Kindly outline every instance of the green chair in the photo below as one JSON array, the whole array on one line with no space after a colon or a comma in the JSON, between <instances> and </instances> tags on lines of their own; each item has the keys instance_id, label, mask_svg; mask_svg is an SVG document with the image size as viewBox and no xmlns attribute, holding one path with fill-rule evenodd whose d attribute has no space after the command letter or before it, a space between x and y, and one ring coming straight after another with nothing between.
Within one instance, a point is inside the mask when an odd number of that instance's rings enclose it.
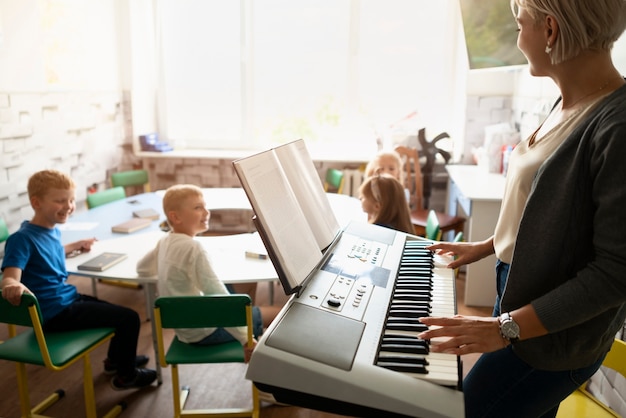
<instances>
[{"instance_id":1,"label":"green chair","mask_svg":"<svg viewBox=\"0 0 626 418\"><path fill-rule=\"evenodd\" d=\"M426 238L430 240L437 241L441 239L442 232L441 231L439 222L437 214L434 210L430 210L428 215L425 229L426 231Z\"/></svg>"},{"instance_id":2,"label":"green chair","mask_svg":"<svg viewBox=\"0 0 626 418\"><path fill-rule=\"evenodd\" d=\"M149 178L147 170L140 169L138 170L133 170L114 173L111 176L111 182L113 187L124 187L128 195L132 195L137 193L128 193L132 190L129 188L136 188L140 186L142 187L144 192L150 192Z\"/></svg>"},{"instance_id":3,"label":"green chair","mask_svg":"<svg viewBox=\"0 0 626 418\"><path fill-rule=\"evenodd\" d=\"M344 175L342 171L338 169L329 168L326 173L324 187L325 192L330 192L334 193L341 194L343 190L344 180Z\"/></svg>"},{"instance_id":4,"label":"green chair","mask_svg":"<svg viewBox=\"0 0 626 418\"><path fill-rule=\"evenodd\" d=\"M226 327L247 326L249 347L253 344L252 306L250 296L241 294L224 295L160 297L155 301L154 316L159 362L162 367L172 366L171 372L174 413L174 417L188 416L205 417L211 416L230 417L259 417L260 411L258 392L252 382L252 408L231 408L184 410L185 403L189 395L190 387L180 388L178 366L182 364L195 364L244 362L244 349L239 341L205 346L183 343L175 336L166 353L163 333L163 329L180 328Z\"/></svg>"},{"instance_id":5,"label":"green chair","mask_svg":"<svg viewBox=\"0 0 626 418\"><path fill-rule=\"evenodd\" d=\"M9 235L9 231L6 222L3 218L0 218L0 243L4 242L8 239ZM3 249L1 250L0 251L0 265L4 256L4 249ZM0 270L0 281L2 278L2 273Z\"/></svg>"},{"instance_id":6,"label":"green chair","mask_svg":"<svg viewBox=\"0 0 626 418\"><path fill-rule=\"evenodd\" d=\"M5 242L9 236L9 232L8 227L5 220L2 218L0 218L0 243Z\"/></svg>"},{"instance_id":7,"label":"green chair","mask_svg":"<svg viewBox=\"0 0 626 418\"><path fill-rule=\"evenodd\" d=\"M127 196L124 187L120 186L117 186L112 188L97 192L87 195L87 205L88 209L92 209L114 201L125 199ZM115 280L99 279L101 283L119 286L121 287L140 288L143 286L135 283ZM92 290L94 297L97 297L96 279L93 278Z\"/></svg>"},{"instance_id":8,"label":"green chair","mask_svg":"<svg viewBox=\"0 0 626 418\"><path fill-rule=\"evenodd\" d=\"M64 396L64 392L61 388L31 409L27 378L26 364L44 366L51 371L60 371L79 361L83 361L83 380L86 414L88 418L96 418L96 406L90 355L93 350L106 343L113 337L115 331L111 328L103 328L43 334L41 322L41 314L37 299L32 294L24 293L19 306L12 305L2 297L0 291L0 322L8 324L9 339L0 344L0 359L15 362L17 370L17 389L19 393L22 417L44 417L39 414ZM110 418L119 415L126 406L118 403L104 416ZM26 327L26 329L18 333L18 327Z\"/></svg>"},{"instance_id":9,"label":"green chair","mask_svg":"<svg viewBox=\"0 0 626 418\"><path fill-rule=\"evenodd\" d=\"M126 198L125 188L121 186L117 186L112 188L86 195L88 196L86 201L88 209L92 209L94 208L108 203Z\"/></svg>"}]
</instances>

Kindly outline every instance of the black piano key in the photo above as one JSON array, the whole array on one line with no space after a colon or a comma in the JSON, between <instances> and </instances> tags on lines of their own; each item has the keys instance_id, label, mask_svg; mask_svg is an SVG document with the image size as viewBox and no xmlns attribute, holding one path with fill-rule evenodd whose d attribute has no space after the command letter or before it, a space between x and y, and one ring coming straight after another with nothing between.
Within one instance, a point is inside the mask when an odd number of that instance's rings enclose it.
<instances>
[{"instance_id":1,"label":"black piano key","mask_svg":"<svg viewBox=\"0 0 626 418\"><path fill-rule=\"evenodd\" d=\"M419 310L397 309L390 309L389 314L390 317L403 317L418 318L428 316L429 312L425 310Z\"/></svg>"},{"instance_id":2,"label":"black piano key","mask_svg":"<svg viewBox=\"0 0 626 418\"><path fill-rule=\"evenodd\" d=\"M413 336L401 334L385 334L382 339L382 344L387 344L396 345L394 344L403 345L409 347L422 348L429 351L429 345L428 341Z\"/></svg>"},{"instance_id":3,"label":"black piano key","mask_svg":"<svg viewBox=\"0 0 626 418\"><path fill-rule=\"evenodd\" d=\"M409 353L421 355L425 355L429 353L429 348L419 345L396 344L388 343L383 343L380 347L380 351L389 352Z\"/></svg>"},{"instance_id":4,"label":"black piano key","mask_svg":"<svg viewBox=\"0 0 626 418\"><path fill-rule=\"evenodd\" d=\"M408 300L425 302L429 302L431 299L430 295L426 294L427 295L422 295L413 293L405 294L401 292L398 292L393 295L394 299L399 300Z\"/></svg>"},{"instance_id":5,"label":"black piano key","mask_svg":"<svg viewBox=\"0 0 626 418\"><path fill-rule=\"evenodd\" d=\"M414 301L403 300L401 301L395 301L390 305L390 309L407 309L420 311L424 311L428 313L432 311L430 304L422 302Z\"/></svg>"},{"instance_id":6,"label":"black piano key","mask_svg":"<svg viewBox=\"0 0 626 418\"><path fill-rule=\"evenodd\" d=\"M377 363L384 362L391 362L407 364L421 364L426 366L430 364L425 357L421 356L412 356L406 355L406 356L395 354L383 354L378 357Z\"/></svg>"},{"instance_id":7,"label":"black piano key","mask_svg":"<svg viewBox=\"0 0 626 418\"><path fill-rule=\"evenodd\" d=\"M387 324L386 328L390 330L398 330L416 332L423 332L429 329L426 325L419 323L414 323L403 321L399 322L389 321Z\"/></svg>"},{"instance_id":8,"label":"black piano key","mask_svg":"<svg viewBox=\"0 0 626 418\"><path fill-rule=\"evenodd\" d=\"M378 362L377 365L384 368L395 371L399 372L410 373L424 374L428 374L428 370L427 370L425 365L419 364L408 364L392 362Z\"/></svg>"}]
</instances>

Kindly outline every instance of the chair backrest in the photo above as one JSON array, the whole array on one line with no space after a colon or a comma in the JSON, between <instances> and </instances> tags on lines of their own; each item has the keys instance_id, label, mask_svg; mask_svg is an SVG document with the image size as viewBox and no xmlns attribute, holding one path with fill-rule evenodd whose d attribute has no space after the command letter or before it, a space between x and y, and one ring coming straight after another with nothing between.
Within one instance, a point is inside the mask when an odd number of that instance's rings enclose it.
<instances>
[{"instance_id":1,"label":"chair backrest","mask_svg":"<svg viewBox=\"0 0 626 418\"><path fill-rule=\"evenodd\" d=\"M593 377L562 401L557 414L557 418L615 417L624 416L623 393L618 393L623 385L614 378L618 377L615 373L606 373L606 376L598 379L598 375L604 374L604 370L599 370ZM626 379L626 342L619 339L615 339L609 352L601 365L618 373Z\"/></svg>"},{"instance_id":2,"label":"chair backrest","mask_svg":"<svg viewBox=\"0 0 626 418\"><path fill-rule=\"evenodd\" d=\"M125 188L121 186L117 186L112 188L90 194L87 195L87 207L90 209L118 200L126 198Z\"/></svg>"},{"instance_id":3,"label":"chair backrest","mask_svg":"<svg viewBox=\"0 0 626 418\"><path fill-rule=\"evenodd\" d=\"M436 213L434 210L430 210L428 214L426 226L426 238L432 240L436 241L440 240L441 236L441 231L439 221Z\"/></svg>"},{"instance_id":4,"label":"chair backrest","mask_svg":"<svg viewBox=\"0 0 626 418\"><path fill-rule=\"evenodd\" d=\"M0 218L0 243L6 241L9 236L9 232L8 227L5 220L2 218Z\"/></svg>"},{"instance_id":5,"label":"chair backrest","mask_svg":"<svg viewBox=\"0 0 626 418\"><path fill-rule=\"evenodd\" d=\"M402 157L405 174L404 176L405 186L409 191L410 196L409 205L412 210L419 210L424 209L423 196L423 178L417 149L404 146L397 146L394 150Z\"/></svg>"},{"instance_id":6,"label":"chair backrest","mask_svg":"<svg viewBox=\"0 0 626 418\"><path fill-rule=\"evenodd\" d=\"M338 169L330 168L326 171L324 186L324 190L327 192L332 192L336 193L341 194L343 190L344 178L344 172Z\"/></svg>"},{"instance_id":7,"label":"chair backrest","mask_svg":"<svg viewBox=\"0 0 626 418\"><path fill-rule=\"evenodd\" d=\"M143 186L144 192L149 192L149 181L148 170L139 169L137 170L132 170L119 172L111 174L111 182L113 187L117 187L120 186L125 188L135 186Z\"/></svg>"},{"instance_id":8,"label":"chair backrest","mask_svg":"<svg viewBox=\"0 0 626 418\"><path fill-rule=\"evenodd\" d=\"M12 325L27 327L33 327L33 320L29 308L33 307L38 322L41 314L38 302L34 295L25 292L22 296L20 305L16 306L11 304L5 299L1 297L2 292L0 289L0 322Z\"/></svg>"},{"instance_id":9,"label":"chair backrest","mask_svg":"<svg viewBox=\"0 0 626 418\"><path fill-rule=\"evenodd\" d=\"M609 368L614 370L621 374L622 376L626 377L626 342L616 339L613 344L611 349L604 360L602 365Z\"/></svg>"},{"instance_id":10,"label":"chair backrest","mask_svg":"<svg viewBox=\"0 0 626 418\"><path fill-rule=\"evenodd\" d=\"M247 322L247 314L246 307L251 306L251 299L248 295L240 294L225 294L221 295L189 296L169 296L159 297L155 302L155 307L158 311L161 319L161 328L193 328L216 327L230 327L245 326Z\"/></svg>"}]
</instances>

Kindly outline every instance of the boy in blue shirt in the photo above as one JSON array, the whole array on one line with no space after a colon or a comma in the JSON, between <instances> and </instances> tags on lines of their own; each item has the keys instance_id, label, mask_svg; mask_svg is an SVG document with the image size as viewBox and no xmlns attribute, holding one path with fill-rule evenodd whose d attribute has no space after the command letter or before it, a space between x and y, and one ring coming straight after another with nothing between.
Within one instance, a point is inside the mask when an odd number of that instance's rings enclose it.
<instances>
[{"instance_id":1,"label":"boy in blue shirt","mask_svg":"<svg viewBox=\"0 0 626 418\"><path fill-rule=\"evenodd\" d=\"M39 302L43 318L43 328L45 332L65 331L88 328L111 327L115 329L115 335L111 340L105 365L105 373L116 375L111 380L111 385L115 391L149 386L157 377L155 370L140 368L148 362L147 356L137 356L136 351L140 325L139 315L133 310L78 293L76 287L68 283L65 262L66 255L74 251L89 251L95 239L86 239L63 246L60 239L61 234L56 224L65 223L75 208L75 185L71 178L55 170L43 170L30 177L28 184L29 199L34 212L33 219L22 223L20 229L7 239L2 267L3 273L1 284L3 297L15 305L19 304L23 292L33 293Z\"/></svg>"}]
</instances>

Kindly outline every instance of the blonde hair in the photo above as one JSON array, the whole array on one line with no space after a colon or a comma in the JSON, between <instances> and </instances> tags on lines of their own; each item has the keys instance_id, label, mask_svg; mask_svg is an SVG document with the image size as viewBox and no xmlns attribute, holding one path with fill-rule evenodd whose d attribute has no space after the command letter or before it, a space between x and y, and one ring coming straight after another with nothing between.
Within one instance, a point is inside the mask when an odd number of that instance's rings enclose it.
<instances>
[{"instance_id":1,"label":"blonde hair","mask_svg":"<svg viewBox=\"0 0 626 418\"><path fill-rule=\"evenodd\" d=\"M518 8L524 8L537 24L547 15L553 16L557 20L559 27L559 32L550 54L552 64L557 64L575 57L585 50L592 49L610 51L616 41L626 29L626 2L622 0L511 0L511 7L515 15Z\"/></svg>"},{"instance_id":2,"label":"blonde hair","mask_svg":"<svg viewBox=\"0 0 626 418\"><path fill-rule=\"evenodd\" d=\"M397 169L397 179L403 184L403 178L404 174L403 169L403 162L401 157L396 151L390 150L385 150L378 152L374 158L367 163L365 170L365 178L370 177L376 174L381 174L377 172L380 167L381 160L386 159L392 159L396 163Z\"/></svg>"},{"instance_id":3,"label":"blonde hair","mask_svg":"<svg viewBox=\"0 0 626 418\"><path fill-rule=\"evenodd\" d=\"M75 183L69 176L61 172L54 170L42 170L34 174L28 179L27 190L29 198L37 197L38 198L43 198L50 189L53 188L63 190L75 190Z\"/></svg>"},{"instance_id":4,"label":"blonde hair","mask_svg":"<svg viewBox=\"0 0 626 418\"><path fill-rule=\"evenodd\" d=\"M391 227L397 230L412 234L416 233L411 221L409 206L407 202L402 184L395 178L387 174L371 176L365 179L359 189L361 196L374 200L380 204L380 210L371 221L371 223Z\"/></svg>"},{"instance_id":5,"label":"blonde hair","mask_svg":"<svg viewBox=\"0 0 626 418\"><path fill-rule=\"evenodd\" d=\"M163 197L163 210L169 222L168 212L173 211L180 209L182 202L189 197L204 196L201 188L195 185L189 184L180 184L169 187L166 191Z\"/></svg>"}]
</instances>

